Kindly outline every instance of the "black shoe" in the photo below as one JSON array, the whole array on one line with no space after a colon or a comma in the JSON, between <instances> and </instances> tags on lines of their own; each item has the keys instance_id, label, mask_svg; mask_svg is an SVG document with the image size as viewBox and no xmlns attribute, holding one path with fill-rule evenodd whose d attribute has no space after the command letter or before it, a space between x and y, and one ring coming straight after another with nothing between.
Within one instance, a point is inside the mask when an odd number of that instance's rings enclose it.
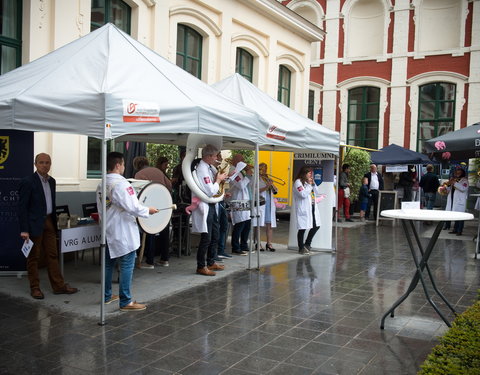
<instances>
[{"instance_id":1,"label":"black shoe","mask_svg":"<svg viewBox=\"0 0 480 375\"><path fill-rule=\"evenodd\" d=\"M462 234L462 232L457 232L456 234L457 236L461 236Z\"/></svg>"},{"instance_id":2,"label":"black shoe","mask_svg":"<svg viewBox=\"0 0 480 375\"><path fill-rule=\"evenodd\" d=\"M353 220L349 218L350 219L346 219L346 222L354 222L354 220Z\"/></svg>"},{"instance_id":3,"label":"black shoe","mask_svg":"<svg viewBox=\"0 0 480 375\"><path fill-rule=\"evenodd\" d=\"M266 250L268 251L275 252L276 250L277 249L273 248L271 244L266 244Z\"/></svg>"},{"instance_id":4,"label":"black shoe","mask_svg":"<svg viewBox=\"0 0 480 375\"><path fill-rule=\"evenodd\" d=\"M450 231L449 234L455 234L458 232L454 231Z\"/></svg>"}]
</instances>

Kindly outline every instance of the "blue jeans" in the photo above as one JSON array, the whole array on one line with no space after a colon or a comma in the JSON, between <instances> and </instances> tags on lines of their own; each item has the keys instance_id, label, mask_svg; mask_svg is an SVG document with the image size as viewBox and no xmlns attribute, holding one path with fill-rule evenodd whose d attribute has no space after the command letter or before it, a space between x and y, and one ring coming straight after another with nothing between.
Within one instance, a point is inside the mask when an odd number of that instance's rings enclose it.
<instances>
[{"instance_id":1,"label":"blue jeans","mask_svg":"<svg viewBox=\"0 0 480 375\"><path fill-rule=\"evenodd\" d=\"M119 285L120 307L123 307L127 305L131 302L131 296L130 289L132 281L134 265L135 265L136 252L135 250L121 257L112 259L110 256L108 246L106 246L105 257L105 293L104 300L107 301L112 297L112 277L116 262L119 261L120 274Z\"/></svg>"},{"instance_id":2,"label":"blue jeans","mask_svg":"<svg viewBox=\"0 0 480 375\"><path fill-rule=\"evenodd\" d=\"M435 202L436 198L436 193L431 193L425 192L424 194L425 200L425 204L427 209L432 210L434 207Z\"/></svg>"},{"instance_id":3,"label":"blue jeans","mask_svg":"<svg viewBox=\"0 0 480 375\"><path fill-rule=\"evenodd\" d=\"M249 249L248 243L249 235L251 224L251 219L238 223L236 223L233 228L231 241L232 245L232 252L248 251Z\"/></svg>"},{"instance_id":4,"label":"blue jeans","mask_svg":"<svg viewBox=\"0 0 480 375\"><path fill-rule=\"evenodd\" d=\"M224 255L225 253L225 245L228 227L228 219L226 211L223 205L223 202L220 202L218 208L219 206L219 212L218 216L219 224L219 233L217 251L217 255Z\"/></svg>"}]
</instances>

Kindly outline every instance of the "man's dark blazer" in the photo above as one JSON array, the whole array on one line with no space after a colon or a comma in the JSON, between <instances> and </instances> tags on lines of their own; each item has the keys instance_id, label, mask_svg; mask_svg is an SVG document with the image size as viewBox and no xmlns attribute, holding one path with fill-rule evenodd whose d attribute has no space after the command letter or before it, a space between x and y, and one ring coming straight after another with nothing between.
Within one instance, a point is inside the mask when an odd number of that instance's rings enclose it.
<instances>
[{"instance_id":1,"label":"man's dark blazer","mask_svg":"<svg viewBox=\"0 0 480 375\"><path fill-rule=\"evenodd\" d=\"M47 215L46 210L46 202L43 188L40 177L36 172L30 175L21 180L19 188L19 216L20 232L28 232L31 237L39 236L43 233L44 223ZM54 178L51 177L48 179L52 196L52 215L53 223L56 229L57 222L55 208L56 182Z\"/></svg>"},{"instance_id":2,"label":"man's dark blazer","mask_svg":"<svg viewBox=\"0 0 480 375\"><path fill-rule=\"evenodd\" d=\"M384 182L382 176L377 171L377 175L379 183L379 190L384 190ZM371 172L368 172L363 176L368 178L368 186L370 186L371 178Z\"/></svg>"}]
</instances>

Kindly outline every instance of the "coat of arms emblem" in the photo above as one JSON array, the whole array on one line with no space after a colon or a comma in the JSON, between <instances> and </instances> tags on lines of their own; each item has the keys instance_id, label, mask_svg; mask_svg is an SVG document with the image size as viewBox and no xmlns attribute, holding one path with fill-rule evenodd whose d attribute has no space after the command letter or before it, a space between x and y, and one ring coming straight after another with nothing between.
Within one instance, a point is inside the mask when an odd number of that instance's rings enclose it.
<instances>
[{"instance_id":1,"label":"coat of arms emblem","mask_svg":"<svg viewBox=\"0 0 480 375\"><path fill-rule=\"evenodd\" d=\"M4 167L2 164L8 159L9 153L9 136L0 136L0 169L4 169Z\"/></svg>"}]
</instances>

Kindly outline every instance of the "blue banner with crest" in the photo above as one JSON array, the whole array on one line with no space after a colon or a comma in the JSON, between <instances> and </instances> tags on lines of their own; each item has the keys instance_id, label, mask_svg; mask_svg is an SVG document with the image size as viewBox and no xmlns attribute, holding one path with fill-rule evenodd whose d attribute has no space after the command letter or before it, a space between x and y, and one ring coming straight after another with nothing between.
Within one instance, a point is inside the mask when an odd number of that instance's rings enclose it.
<instances>
[{"instance_id":1,"label":"blue banner with crest","mask_svg":"<svg viewBox=\"0 0 480 375\"><path fill-rule=\"evenodd\" d=\"M0 231L1 235L0 258L0 273L12 273L12 274L26 270L26 260L21 251L23 242L20 236L20 232L18 220L18 204L19 200L18 189L21 179L29 174L33 173L33 132L10 130L0 130Z\"/></svg>"}]
</instances>

